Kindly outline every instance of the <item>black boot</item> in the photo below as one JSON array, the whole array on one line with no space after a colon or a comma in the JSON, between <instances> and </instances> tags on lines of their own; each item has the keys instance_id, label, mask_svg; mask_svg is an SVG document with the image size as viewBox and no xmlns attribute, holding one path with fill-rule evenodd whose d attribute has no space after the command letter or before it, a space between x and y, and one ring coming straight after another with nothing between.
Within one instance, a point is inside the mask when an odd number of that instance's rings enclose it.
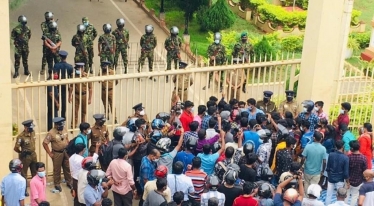
<instances>
[{"instance_id":1,"label":"black boot","mask_svg":"<svg viewBox=\"0 0 374 206\"><path fill-rule=\"evenodd\" d=\"M24 71L24 75L30 75L30 73L27 66L26 68L25 66Z\"/></svg>"},{"instance_id":2,"label":"black boot","mask_svg":"<svg viewBox=\"0 0 374 206\"><path fill-rule=\"evenodd\" d=\"M127 74L127 64L124 68L124 74Z\"/></svg>"},{"instance_id":3,"label":"black boot","mask_svg":"<svg viewBox=\"0 0 374 206\"><path fill-rule=\"evenodd\" d=\"M242 88L243 93L246 93L246 83L243 83Z\"/></svg>"},{"instance_id":4,"label":"black boot","mask_svg":"<svg viewBox=\"0 0 374 206\"><path fill-rule=\"evenodd\" d=\"M13 78L17 78L19 76L18 69L17 67L15 70L14 76L13 74Z\"/></svg>"}]
</instances>

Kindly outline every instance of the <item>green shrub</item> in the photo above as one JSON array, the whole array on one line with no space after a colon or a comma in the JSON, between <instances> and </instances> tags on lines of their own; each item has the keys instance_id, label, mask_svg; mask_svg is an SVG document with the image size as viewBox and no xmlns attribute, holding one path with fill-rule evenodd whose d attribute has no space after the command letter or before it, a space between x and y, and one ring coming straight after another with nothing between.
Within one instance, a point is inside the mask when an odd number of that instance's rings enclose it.
<instances>
[{"instance_id":1,"label":"green shrub","mask_svg":"<svg viewBox=\"0 0 374 206\"><path fill-rule=\"evenodd\" d=\"M360 21L359 18L361 16L362 12L354 9L352 10L351 19L351 25L353 26L358 25Z\"/></svg>"},{"instance_id":2,"label":"green shrub","mask_svg":"<svg viewBox=\"0 0 374 206\"><path fill-rule=\"evenodd\" d=\"M281 39L281 50L287 52L301 52L303 47L303 37L302 35L298 36L294 35L292 36L288 36L284 38Z\"/></svg>"},{"instance_id":3,"label":"green shrub","mask_svg":"<svg viewBox=\"0 0 374 206\"><path fill-rule=\"evenodd\" d=\"M360 49L364 49L368 47L370 42L371 34L370 32L366 32L362 33L351 33L350 35L358 42Z\"/></svg>"},{"instance_id":4,"label":"green shrub","mask_svg":"<svg viewBox=\"0 0 374 206\"><path fill-rule=\"evenodd\" d=\"M230 27L234 24L236 17L235 15L228 6L226 2L226 0L218 0L217 3L212 6L206 13L206 14L202 15L201 24L201 26L200 24L202 30L216 32Z\"/></svg>"},{"instance_id":5,"label":"green shrub","mask_svg":"<svg viewBox=\"0 0 374 206\"><path fill-rule=\"evenodd\" d=\"M264 61L274 60L276 59L277 53L276 49L274 48L266 38L264 35L261 40L257 43L253 45L254 55L254 59L251 61L257 62Z\"/></svg>"},{"instance_id":6,"label":"green shrub","mask_svg":"<svg viewBox=\"0 0 374 206\"><path fill-rule=\"evenodd\" d=\"M209 7L207 6L200 6L196 14L196 17L197 21L200 25L200 30L205 31L206 28L201 25L205 24L204 22L206 19L207 18L206 15L208 13Z\"/></svg>"},{"instance_id":7,"label":"green shrub","mask_svg":"<svg viewBox=\"0 0 374 206\"><path fill-rule=\"evenodd\" d=\"M250 1L248 0L240 0L240 5L242 9L244 9L251 8L250 3Z\"/></svg>"},{"instance_id":8,"label":"green shrub","mask_svg":"<svg viewBox=\"0 0 374 206\"><path fill-rule=\"evenodd\" d=\"M264 4L268 4L266 0L247 0L249 1L249 5L248 3L250 9L253 10L257 10L257 6L258 7Z\"/></svg>"},{"instance_id":9,"label":"green shrub","mask_svg":"<svg viewBox=\"0 0 374 206\"><path fill-rule=\"evenodd\" d=\"M296 4L298 7L303 9L306 10L308 9L308 6L309 0L296 0Z\"/></svg>"}]
</instances>

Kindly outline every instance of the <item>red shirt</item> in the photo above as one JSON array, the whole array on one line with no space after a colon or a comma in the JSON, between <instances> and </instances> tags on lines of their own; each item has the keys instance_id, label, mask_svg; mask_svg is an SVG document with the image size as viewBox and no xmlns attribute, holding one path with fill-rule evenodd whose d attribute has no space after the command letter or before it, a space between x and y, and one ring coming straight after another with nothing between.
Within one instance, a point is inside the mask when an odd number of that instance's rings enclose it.
<instances>
[{"instance_id":1,"label":"red shirt","mask_svg":"<svg viewBox=\"0 0 374 206\"><path fill-rule=\"evenodd\" d=\"M235 198L233 205L234 206L258 206L259 204L257 200L250 196L246 197L245 197L242 195L238 196L240 197Z\"/></svg>"},{"instance_id":2,"label":"red shirt","mask_svg":"<svg viewBox=\"0 0 374 206\"><path fill-rule=\"evenodd\" d=\"M367 161L367 169L371 169L372 167L372 145L371 136L370 138L369 134L362 134L359 138L358 140L360 145L360 150L359 148L360 153L366 157Z\"/></svg>"},{"instance_id":3,"label":"red shirt","mask_svg":"<svg viewBox=\"0 0 374 206\"><path fill-rule=\"evenodd\" d=\"M342 138L341 133L340 135L340 130L339 126L343 124L344 124L348 126L350 122L350 120L348 114L340 114L337 119L338 125L338 127L336 127L336 134L337 132L336 140L341 140Z\"/></svg>"},{"instance_id":4,"label":"red shirt","mask_svg":"<svg viewBox=\"0 0 374 206\"><path fill-rule=\"evenodd\" d=\"M190 111L184 110L179 119L180 119L180 121L185 132L188 131L190 131L189 124L193 121L194 117L193 115Z\"/></svg>"}]
</instances>

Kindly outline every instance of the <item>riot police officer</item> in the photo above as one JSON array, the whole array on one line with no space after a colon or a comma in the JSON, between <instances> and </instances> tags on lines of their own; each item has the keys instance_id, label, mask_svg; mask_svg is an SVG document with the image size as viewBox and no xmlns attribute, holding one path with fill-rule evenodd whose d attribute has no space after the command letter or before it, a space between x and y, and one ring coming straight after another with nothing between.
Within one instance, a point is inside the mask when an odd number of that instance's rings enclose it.
<instances>
[{"instance_id":1,"label":"riot police officer","mask_svg":"<svg viewBox=\"0 0 374 206\"><path fill-rule=\"evenodd\" d=\"M127 73L128 57L129 40L129 31L123 27L125 27L125 20L122 18L120 18L116 20L117 29L115 29L112 33L116 40L116 48L114 58L114 68L117 69L118 62L119 58L119 55L121 55L124 66L124 70L125 75Z\"/></svg>"},{"instance_id":2,"label":"riot police officer","mask_svg":"<svg viewBox=\"0 0 374 206\"><path fill-rule=\"evenodd\" d=\"M98 40L98 50L99 54L98 55L100 58L100 62L108 61L111 62L111 66L113 66L114 60L114 52L116 51L116 47L115 38L111 33L112 26L109 24L104 24L103 27L104 34L101 35Z\"/></svg>"},{"instance_id":3,"label":"riot police officer","mask_svg":"<svg viewBox=\"0 0 374 206\"><path fill-rule=\"evenodd\" d=\"M139 58L138 63L139 67L138 68L138 72L141 72L142 67L146 58L148 59L148 67L150 72L154 71L153 70L154 52L154 50L157 45L157 39L155 35L153 34L154 28L152 25L146 25L145 28L145 34L143 35L142 36L140 40L141 51L141 55Z\"/></svg>"},{"instance_id":4,"label":"riot police officer","mask_svg":"<svg viewBox=\"0 0 374 206\"><path fill-rule=\"evenodd\" d=\"M27 18L23 15L22 15L18 17L19 26L18 24L12 31L11 36L11 37L14 43L15 49L15 64L14 62L15 72L12 78L17 78L19 74L18 72L20 65L20 60L22 56L22 61L24 69L24 73L25 75L29 75L28 63L29 47L29 40L31 37L31 32L30 28L26 25L27 23Z\"/></svg>"}]
</instances>

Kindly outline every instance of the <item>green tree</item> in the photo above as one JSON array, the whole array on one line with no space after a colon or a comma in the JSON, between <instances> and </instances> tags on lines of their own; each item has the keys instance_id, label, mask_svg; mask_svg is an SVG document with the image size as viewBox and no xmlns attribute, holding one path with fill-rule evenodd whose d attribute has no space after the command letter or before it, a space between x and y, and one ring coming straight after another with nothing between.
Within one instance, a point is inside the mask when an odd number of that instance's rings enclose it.
<instances>
[{"instance_id":1,"label":"green tree","mask_svg":"<svg viewBox=\"0 0 374 206\"><path fill-rule=\"evenodd\" d=\"M209 0L178 0L178 2L177 3L181 10L182 9L185 13L185 15L188 15L189 19L189 20L193 20L193 15L197 10L198 12L199 7L204 6L208 6L209 4Z\"/></svg>"},{"instance_id":2,"label":"green tree","mask_svg":"<svg viewBox=\"0 0 374 206\"><path fill-rule=\"evenodd\" d=\"M219 32L221 30L226 29L230 27L234 24L236 18L235 14L231 11L226 2L226 0L217 0L217 4L216 2L207 12L203 13L204 12L199 12L199 22L202 30L205 31Z\"/></svg>"}]
</instances>

